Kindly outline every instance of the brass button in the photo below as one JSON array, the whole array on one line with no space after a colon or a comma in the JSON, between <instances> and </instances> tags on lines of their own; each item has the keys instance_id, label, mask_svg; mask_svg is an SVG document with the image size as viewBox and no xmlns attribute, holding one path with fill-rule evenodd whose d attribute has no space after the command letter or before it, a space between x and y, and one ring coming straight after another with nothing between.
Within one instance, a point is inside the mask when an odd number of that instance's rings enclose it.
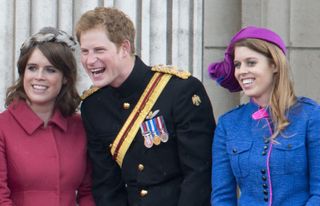
<instances>
[{"instance_id":1,"label":"brass button","mask_svg":"<svg viewBox=\"0 0 320 206\"><path fill-rule=\"evenodd\" d=\"M146 190L141 190L140 192L140 196L143 197L147 195L148 193L148 191Z\"/></svg>"},{"instance_id":2,"label":"brass button","mask_svg":"<svg viewBox=\"0 0 320 206\"><path fill-rule=\"evenodd\" d=\"M129 109L130 107L130 103L125 102L124 104L123 102L123 109Z\"/></svg>"},{"instance_id":3,"label":"brass button","mask_svg":"<svg viewBox=\"0 0 320 206\"><path fill-rule=\"evenodd\" d=\"M145 170L144 169L144 165L143 164L139 164L138 166L138 170L141 171Z\"/></svg>"}]
</instances>

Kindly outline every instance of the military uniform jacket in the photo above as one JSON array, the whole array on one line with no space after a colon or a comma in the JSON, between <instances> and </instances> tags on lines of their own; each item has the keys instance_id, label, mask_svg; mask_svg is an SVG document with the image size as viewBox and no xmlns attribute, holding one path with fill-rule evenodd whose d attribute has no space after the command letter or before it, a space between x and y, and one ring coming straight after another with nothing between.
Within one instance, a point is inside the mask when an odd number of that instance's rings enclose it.
<instances>
[{"instance_id":1,"label":"military uniform jacket","mask_svg":"<svg viewBox=\"0 0 320 206\"><path fill-rule=\"evenodd\" d=\"M154 73L136 56L134 68L127 80L118 88L107 86L96 91L84 100L81 107L81 112L88 137L88 152L93 164L93 194L98 206L182 206L210 206L211 180L211 148L215 123L212 109L209 99L201 82L192 76L185 80L173 76L162 92L152 109L156 117L162 116L169 135L169 141L147 148L144 144L144 137L139 130L128 150L120 168L111 155L110 146L137 102ZM193 101L192 97L198 97L198 101Z\"/></svg>"}]
</instances>

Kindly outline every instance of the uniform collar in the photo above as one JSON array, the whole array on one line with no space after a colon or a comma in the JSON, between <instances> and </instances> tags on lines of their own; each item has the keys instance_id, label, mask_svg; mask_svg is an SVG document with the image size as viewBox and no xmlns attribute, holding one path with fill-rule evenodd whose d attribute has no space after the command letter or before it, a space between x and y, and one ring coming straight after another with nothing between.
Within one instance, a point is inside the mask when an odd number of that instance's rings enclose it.
<instances>
[{"instance_id":1,"label":"uniform collar","mask_svg":"<svg viewBox=\"0 0 320 206\"><path fill-rule=\"evenodd\" d=\"M253 111L252 116L251 114L252 119L257 120L259 120L263 118L269 118L269 108L268 106L264 108L260 107L251 97L250 99L250 106L251 106Z\"/></svg>"},{"instance_id":2,"label":"uniform collar","mask_svg":"<svg viewBox=\"0 0 320 206\"><path fill-rule=\"evenodd\" d=\"M119 96L123 97L127 97L135 93L140 91L145 88L146 84L148 83L150 71L150 67L149 67L143 63L141 59L137 56L135 56L135 63L133 69L131 73L121 86L117 88L114 88L115 92L118 93Z\"/></svg>"},{"instance_id":3,"label":"uniform collar","mask_svg":"<svg viewBox=\"0 0 320 206\"><path fill-rule=\"evenodd\" d=\"M30 135L36 131L36 130L44 125L44 123L32 110L27 103L23 100L18 100L13 102L9 105L8 110L24 130ZM55 110L55 111L51 119L49 120L48 125L54 125L58 126L61 130L66 131L67 129L67 121L58 110Z\"/></svg>"}]
</instances>

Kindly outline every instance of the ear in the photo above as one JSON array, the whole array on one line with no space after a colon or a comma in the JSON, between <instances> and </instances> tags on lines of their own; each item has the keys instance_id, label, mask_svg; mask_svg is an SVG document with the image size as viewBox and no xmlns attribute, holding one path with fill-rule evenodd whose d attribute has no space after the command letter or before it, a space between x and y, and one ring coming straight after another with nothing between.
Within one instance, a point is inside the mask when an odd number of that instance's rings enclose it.
<instances>
[{"instance_id":1,"label":"ear","mask_svg":"<svg viewBox=\"0 0 320 206\"><path fill-rule=\"evenodd\" d=\"M130 41L126 39L127 40L124 40L121 44L121 49L122 47L124 57L131 54L131 46Z\"/></svg>"},{"instance_id":2,"label":"ear","mask_svg":"<svg viewBox=\"0 0 320 206\"><path fill-rule=\"evenodd\" d=\"M63 84L66 84L67 82L67 80L64 76L63 78Z\"/></svg>"},{"instance_id":3,"label":"ear","mask_svg":"<svg viewBox=\"0 0 320 206\"><path fill-rule=\"evenodd\" d=\"M270 65L273 72L273 73L277 73L278 71L278 69L274 63L270 63L272 64Z\"/></svg>"}]
</instances>

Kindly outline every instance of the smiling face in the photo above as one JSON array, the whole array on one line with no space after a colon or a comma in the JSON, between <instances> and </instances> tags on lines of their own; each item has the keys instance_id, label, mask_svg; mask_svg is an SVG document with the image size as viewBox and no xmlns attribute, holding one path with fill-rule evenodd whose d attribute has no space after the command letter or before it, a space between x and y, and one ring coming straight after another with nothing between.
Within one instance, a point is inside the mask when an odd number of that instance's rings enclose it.
<instances>
[{"instance_id":1,"label":"smiling face","mask_svg":"<svg viewBox=\"0 0 320 206\"><path fill-rule=\"evenodd\" d=\"M51 109L54 107L56 98L60 91L65 80L63 75L61 71L57 69L53 66L38 48L35 48L27 62L24 73L23 81L23 85L24 89L29 101L31 108L39 107L44 108Z\"/></svg>"},{"instance_id":2,"label":"smiling face","mask_svg":"<svg viewBox=\"0 0 320 206\"><path fill-rule=\"evenodd\" d=\"M80 41L81 53L81 62L87 73L95 86L99 87L103 87L109 85L116 87L120 86L128 76L129 72L127 68L124 63L126 62L125 58L129 55L126 50L124 45L117 46L115 43L111 42L107 35L102 27L90 29L81 33Z\"/></svg>"},{"instance_id":3,"label":"smiling face","mask_svg":"<svg viewBox=\"0 0 320 206\"><path fill-rule=\"evenodd\" d=\"M246 95L253 98L253 100L261 106L266 106L269 102L269 101L273 87L274 75L277 71L274 64L270 63L270 60L264 55L253 50L243 46L238 46L240 47L235 47L234 56L235 73L234 74L239 83L243 90Z\"/></svg>"}]
</instances>

